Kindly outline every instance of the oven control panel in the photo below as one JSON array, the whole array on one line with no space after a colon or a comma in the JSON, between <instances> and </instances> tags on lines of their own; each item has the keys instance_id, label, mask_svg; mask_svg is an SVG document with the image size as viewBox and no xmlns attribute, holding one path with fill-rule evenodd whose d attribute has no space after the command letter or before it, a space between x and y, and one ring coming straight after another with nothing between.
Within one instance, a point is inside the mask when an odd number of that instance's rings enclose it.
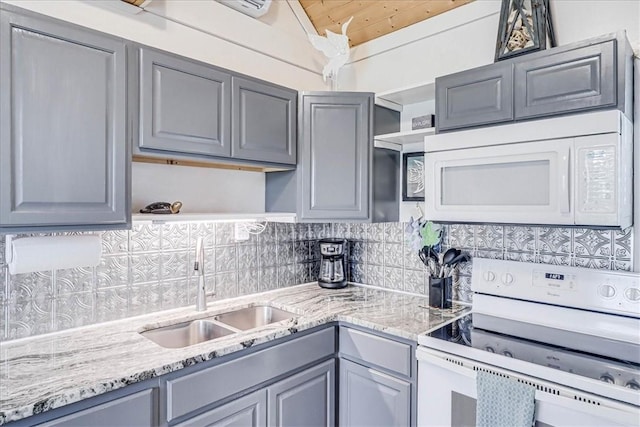
<instances>
[{"instance_id":1,"label":"oven control panel","mask_svg":"<svg viewBox=\"0 0 640 427\"><path fill-rule=\"evenodd\" d=\"M539 302L543 302L580 308L640 317L640 273L635 273L521 262L474 258L472 276L472 290L475 292Z\"/></svg>"}]
</instances>

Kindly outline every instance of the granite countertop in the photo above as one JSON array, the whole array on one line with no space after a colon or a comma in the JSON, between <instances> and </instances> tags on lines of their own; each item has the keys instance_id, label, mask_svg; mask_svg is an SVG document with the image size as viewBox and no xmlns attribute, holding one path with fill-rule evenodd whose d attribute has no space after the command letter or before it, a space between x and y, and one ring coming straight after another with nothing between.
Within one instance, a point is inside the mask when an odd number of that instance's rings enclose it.
<instances>
[{"instance_id":1,"label":"granite countertop","mask_svg":"<svg viewBox=\"0 0 640 427\"><path fill-rule=\"evenodd\" d=\"M444 310L429 308L426 298L366 287L352 285L340 290L322 289L315 282L221 301L209 302L206 312L196 312L192 306L142 316L18 340L0 343L0 425L40 413L183 368L333 321L342 321L416 341L418 336L468 311L465 306L456 306L452 309ZM249 331L233 334L210 341L178 349L163 348L142 336L138 332L194 319L209 317L233 309L262 304L269 305L295 313L296 317Z\"/></svg>"}]
</instances>

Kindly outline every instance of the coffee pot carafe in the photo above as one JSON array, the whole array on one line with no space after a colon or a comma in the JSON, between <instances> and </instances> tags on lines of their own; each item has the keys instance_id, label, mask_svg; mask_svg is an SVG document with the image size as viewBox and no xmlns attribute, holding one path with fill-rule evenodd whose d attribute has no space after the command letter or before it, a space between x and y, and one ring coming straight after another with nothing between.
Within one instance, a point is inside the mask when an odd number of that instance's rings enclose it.
<instances>
[{"instance_id":1,"label":"coffee pot carafe","mask_svg":"<svg viewBox=\"0 0 640 427\"><path fill-rule=\"evenodd\" d=\"M320 286L326 288L342 288L347 285L346 270L346 252L347 242L343 239L321 239L319 242L321 258L320 265L320 270L318 280Z\"/></svg>"}]
</instances>

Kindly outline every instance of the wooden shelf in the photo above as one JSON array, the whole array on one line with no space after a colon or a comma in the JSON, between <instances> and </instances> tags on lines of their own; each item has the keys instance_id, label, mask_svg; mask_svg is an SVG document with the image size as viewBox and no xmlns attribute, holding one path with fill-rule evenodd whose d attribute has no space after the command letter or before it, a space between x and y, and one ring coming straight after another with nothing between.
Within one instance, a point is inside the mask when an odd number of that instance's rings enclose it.
<instances>
[{"instance_id":1,"label":"wooden shelf","mask_svg":"<svg viewBox=\"0 0 640 427\"><path fill-rule=\"evenodd\" d=\"M150 222L158 224L170 222L237 222L250 221L261 222L265 221L274 222L282 222L291 223L296 222L296 214L292 213L189 213L167 214L152 214L132 213L132 221L137 222Z\"/></svg>"},{"instance_id":2,"label":"wooden shelf","mask_svg":"<svg viewBox=\"0 0 640 427\"><path fill-rule=\"evenodd\" d=\"M413 104L435 99L435 82L432 81L383 92L376 94L375 99L376 104L399 111L402 111L403 105Z\"/></svg>"},{"instance_id":3,"label":"wooden shelf","mask_svg":"<svg viewBox=\"0 0 640 427\"><path fill-rule=\"evenodd\" d=\"M397 144L408 144L413 143L424 142L424 137L426 136L435 134L435 128L431 127L431 128L420 129L416 130L408 131L397 132L388 134L378 135L373 138L377 141L382 141Z\"/></svg>"}]
</instances>

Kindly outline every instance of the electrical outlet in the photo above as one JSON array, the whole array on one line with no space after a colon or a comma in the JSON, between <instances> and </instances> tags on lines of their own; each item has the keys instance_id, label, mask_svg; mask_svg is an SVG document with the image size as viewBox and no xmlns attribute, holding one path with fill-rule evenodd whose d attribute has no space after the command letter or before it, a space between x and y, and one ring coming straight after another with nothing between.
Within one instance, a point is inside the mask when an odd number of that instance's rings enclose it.
<instances>
[{"instance_id":1,"label":"electrical outlet","mask_svg":"<svg viewBox=\"0 0 640 427\"><path fill-rule=\"evenodd\" d=\"M250 235L246 227L241 223L236 223L235 226L235 240L238 241L244 241L249 240L250 236Z\"/></svg>"}]
</instances>

